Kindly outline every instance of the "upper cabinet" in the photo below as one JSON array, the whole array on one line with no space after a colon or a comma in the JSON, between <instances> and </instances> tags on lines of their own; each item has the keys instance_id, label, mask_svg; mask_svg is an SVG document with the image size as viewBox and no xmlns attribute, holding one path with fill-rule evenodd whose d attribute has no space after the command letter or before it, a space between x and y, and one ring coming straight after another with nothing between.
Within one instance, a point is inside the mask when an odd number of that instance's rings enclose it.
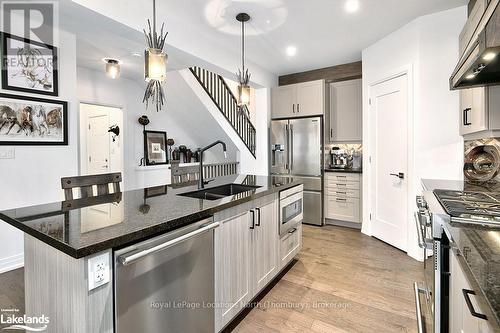
<instances>
[{"instance_id":1,"label":"upper cabinet","mask_svg":"<svg viewBox=\"0 0 500 333\"><path fill-rule=\"evenodd\" d=\"M328 137L330 142L339 142L362 141L362 79L330 83L330 95L329 126Z\"/></svg>"},{"instance_id":2,"label":"upper cabinet","mask_svg":"<svg viewBox=\"0 0 500 333\"><path fill-rule=\"evenodd\" d=\"M497 111L498 106L500 102L500 86L492 86L490 87L480 87L460 90L460 122L459 133L466 139L476 139L495 136L499 136L500 126L500 116Z\"/></svg>"},{"instance_id":3,"label":"upper cabinet","mask_svg":"<svg viewBox=\"0 0 500 333\"><path fill-rule=\"evenodd\" d=\"M325 80L317 80L308 82L277 87L272 89L272 119L280 118L301 117L307 116L323 115L325 108Z\"/></svg>"}]
</instances>

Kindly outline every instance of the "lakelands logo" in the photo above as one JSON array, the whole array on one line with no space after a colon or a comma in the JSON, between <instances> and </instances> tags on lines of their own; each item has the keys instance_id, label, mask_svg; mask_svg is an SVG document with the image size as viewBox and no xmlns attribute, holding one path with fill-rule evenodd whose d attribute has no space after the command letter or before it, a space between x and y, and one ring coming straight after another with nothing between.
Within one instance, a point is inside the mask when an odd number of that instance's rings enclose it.
<instances>
[{"instance_id":1,"label":"lakelands logo","mask_svg":"<svg viewBox=\"0 0 500 333\"><path fill-rule=\"evenodd\" d=\"M42 332L47 329L50 322L50 318L44 315L38 316L29 316L25 315L21 316L14 314L20 310L14 309L6 310L2 309L2 312L9 312L0 314L0 325L10 325L1 329L4 330L24 330L30 332Z\"/></svg>"}]
</instances>

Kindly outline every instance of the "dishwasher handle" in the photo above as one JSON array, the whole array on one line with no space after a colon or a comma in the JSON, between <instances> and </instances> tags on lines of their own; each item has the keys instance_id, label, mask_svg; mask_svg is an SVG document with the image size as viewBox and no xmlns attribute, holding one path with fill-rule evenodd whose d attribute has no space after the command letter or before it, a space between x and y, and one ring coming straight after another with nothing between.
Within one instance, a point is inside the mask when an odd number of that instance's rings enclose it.
<instances>
[{"instance_id":1,"label":"dishwasher handle","mask_svg":"<svg viewBox=\"0 0 500 333\"><path fill-rule=\"evenodd\" d=\"M144 250L128 255L123 255L118 257L118 261L125 266L129 265L138 260L146 256L166 249L198 235L207 231L217 228L220 224L219 222L215 222L210 224L202 226L198 229L166 242Z\"/></svg>"}]
</instances>

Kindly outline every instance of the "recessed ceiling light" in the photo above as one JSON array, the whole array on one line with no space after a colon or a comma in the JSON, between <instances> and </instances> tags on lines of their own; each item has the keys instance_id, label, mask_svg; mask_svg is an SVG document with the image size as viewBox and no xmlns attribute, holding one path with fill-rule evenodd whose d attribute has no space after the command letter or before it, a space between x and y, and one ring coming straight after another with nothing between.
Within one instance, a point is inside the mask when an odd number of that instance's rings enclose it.
<instances>
[{"instance_id":1,"label":"recessed ceiling light","mask_svg":"<svg viewBox=\"0 0 500 333\"><path fill-rule=\"evenodd\" d=\"M487 61L491 61L492 60L496 57L496 53L490 52L488 53L487 53L483 56L483 60Z\"/></svg>"},{"instance_id":2,"label":"recessed ceiling light","mask_svg":"<svg viewBox=\"0 0 500 333\"><path fill-rule=\"evenodd\" d=\"M295 56L297 52L297 48L294 46L288 46L286 49L286 54L291 57Z\"/></svg>"},{"instance_id":3,"label":"recessed ceiling light","mask_svg":"<svg viewBox=\"0 0 500 333\"><path fill-rule=\"evenodd\" d=\"M360 6L359 0L347 0L345 3L345 10L349 13L353 13L359 10Z\"/></svg>"},{"instance_id":4,"label":"recessed ceiling light","mask_svg":"<svg viewBox=\"0 0 500 333\"><path fill-rule=\"evenodd\" d=\"M470 74L465 77L465 78L469 80L473 79L476 75L474 74Z\"/></svg>"},{"instance_id":5,"label":"recessed ceiling light","mask_svg":"<svg viewBox=\"0 0 500 333\"><path fill-rule=\"evenodd\" d=\"M270 24L271 22L272 21L268 19L267 21L266 19L266 24Z\"/></svg>"}]
</instances>

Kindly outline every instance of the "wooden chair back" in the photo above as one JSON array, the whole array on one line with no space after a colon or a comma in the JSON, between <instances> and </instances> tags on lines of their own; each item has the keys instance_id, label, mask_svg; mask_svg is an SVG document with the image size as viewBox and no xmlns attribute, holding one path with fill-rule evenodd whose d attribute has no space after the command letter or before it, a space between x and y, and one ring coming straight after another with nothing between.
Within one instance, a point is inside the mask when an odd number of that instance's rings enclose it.
<instances>
[{"instance_id":1,"label":"wooden chair back","mask_svg":"<svg viewBox=\"0 0 500 333\"><path fill-rule=\"evenodd\" d=\"M116 173L112 173L95 175L81 176L67 177L61 178L61 186L64 191L66 200L73 200L73 188L80 188L80 198L88 198L94 196L94 185L97 189L97 196L110 194L109 189L111 183L112 185L114 194L120 192L120 183L122 180L122 174L118 172Z\"/></svg>"}]
</instances>

